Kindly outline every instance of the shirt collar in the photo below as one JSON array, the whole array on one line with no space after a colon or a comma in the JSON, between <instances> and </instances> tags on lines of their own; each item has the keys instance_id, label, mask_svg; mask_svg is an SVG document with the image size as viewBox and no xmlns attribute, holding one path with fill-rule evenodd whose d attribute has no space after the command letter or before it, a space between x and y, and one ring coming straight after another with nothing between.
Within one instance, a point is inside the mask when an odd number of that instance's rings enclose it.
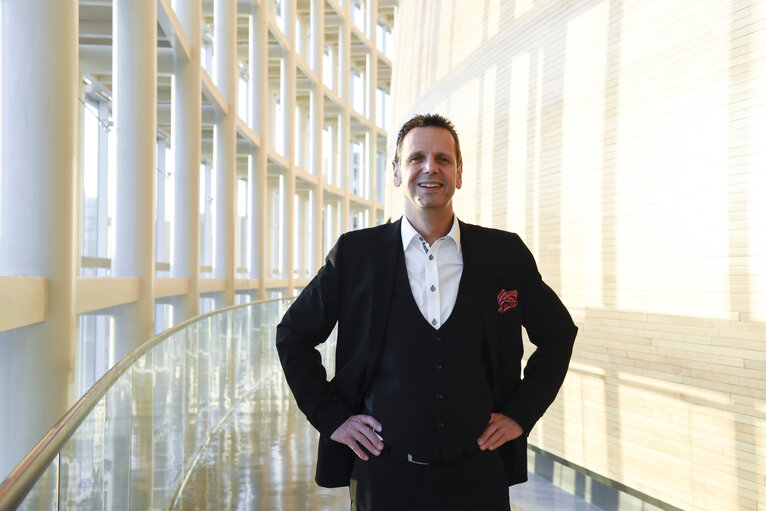
<instances>
[{"instance_id":1,"label":"shirt collar","mask_svg":"<svg viewBox=\"0 0 766 511\"><path fill-rule=\"evenodd\" d=\"M420 235L409 222L405 215L403 215L401 225L401 233L403 249L406 251L413 238L420 238ZM451 237L455 242L458 252L461 252L461 238L459 224L457 216L453 214L453 222L450 230L445 237Z\"/></svg>"}]
</instances>

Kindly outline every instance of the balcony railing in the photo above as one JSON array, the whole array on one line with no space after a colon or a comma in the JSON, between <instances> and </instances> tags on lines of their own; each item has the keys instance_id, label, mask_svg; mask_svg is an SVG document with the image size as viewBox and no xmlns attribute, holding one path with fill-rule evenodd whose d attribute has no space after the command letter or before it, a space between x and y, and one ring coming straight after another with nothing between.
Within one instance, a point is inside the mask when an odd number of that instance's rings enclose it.
<instances>
[{"instance_id":1,"label":"balcony railing","mask_svg":"<svg viewBox=\"0 0 766 511\"><path fill-rule=\"evenodd\" d=\"M185 485L207 445L238 405L250 399L263 379L274 376L279 370L274 341L276 325L292 299L277 299L231 307L191 319L144 343L107 372L62 418L16 468L0 486L0 509L80 509L127 508L136 509L173 508Z\"/></svg>"}]
</instances>

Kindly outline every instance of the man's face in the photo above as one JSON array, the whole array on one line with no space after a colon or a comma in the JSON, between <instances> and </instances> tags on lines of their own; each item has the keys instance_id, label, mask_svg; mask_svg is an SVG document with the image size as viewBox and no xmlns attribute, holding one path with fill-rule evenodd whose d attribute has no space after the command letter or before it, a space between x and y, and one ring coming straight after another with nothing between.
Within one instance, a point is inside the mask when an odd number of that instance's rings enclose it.
<instances>
[{"instance_id":1,"label":"man's face","mask_svg":"<svg viewBox=\"0 0 766 511\"><path fill-rule=\"evenodd\" d=\"M394 184L397 188L404 183L405 187L403 191L409 203L417 210L447 208L451 209L451 200L456 190L462 187L462 165L457 165L455 142L450 132L446 129L439 127L420 127L412 129L403 139L399 163L394 162Z\"/></svg>"}]
</instances>

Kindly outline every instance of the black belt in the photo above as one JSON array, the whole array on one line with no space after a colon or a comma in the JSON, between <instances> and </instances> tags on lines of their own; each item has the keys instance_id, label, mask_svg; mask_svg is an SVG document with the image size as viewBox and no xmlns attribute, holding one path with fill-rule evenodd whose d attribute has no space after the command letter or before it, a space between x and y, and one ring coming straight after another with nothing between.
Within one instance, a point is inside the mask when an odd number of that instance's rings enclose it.
<instances>
[{"instance_id":1,"label":"black belt","mask_svg":"<svg viewBox=\"0 0 766 511\"><path fill-rule=\"evenodd\" d=\"M423 459L412 455L407 449L396 446L391 446L385 445L383 452L395 457L404 459L411 463L421 465L440 465L458 462L468 459L481 452L477 444L472 448L462 452L460 455L452 457L446 457L440 453L436 458L430 459Z\"/></svg>"}]
</instances>

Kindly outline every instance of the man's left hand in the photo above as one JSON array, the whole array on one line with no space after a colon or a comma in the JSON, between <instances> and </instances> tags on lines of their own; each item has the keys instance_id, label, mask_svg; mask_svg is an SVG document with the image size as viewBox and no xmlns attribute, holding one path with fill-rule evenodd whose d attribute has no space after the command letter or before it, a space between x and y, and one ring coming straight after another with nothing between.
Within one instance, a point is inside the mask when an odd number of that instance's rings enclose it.
<instances>
[{"instance_id":1,"label":"man's left hand","mask_svg":"<svg viewBox=\"0 0 766 511\"><path fill-rule=\"evenodd\" d=\"M481 450L495 450L507 442L515 439L521 436L524 432L523 428L515 421L503 414L497 413L491 413L491 417L487 427L478 439L478 445Z\"/></svg>"}]
</instances>

